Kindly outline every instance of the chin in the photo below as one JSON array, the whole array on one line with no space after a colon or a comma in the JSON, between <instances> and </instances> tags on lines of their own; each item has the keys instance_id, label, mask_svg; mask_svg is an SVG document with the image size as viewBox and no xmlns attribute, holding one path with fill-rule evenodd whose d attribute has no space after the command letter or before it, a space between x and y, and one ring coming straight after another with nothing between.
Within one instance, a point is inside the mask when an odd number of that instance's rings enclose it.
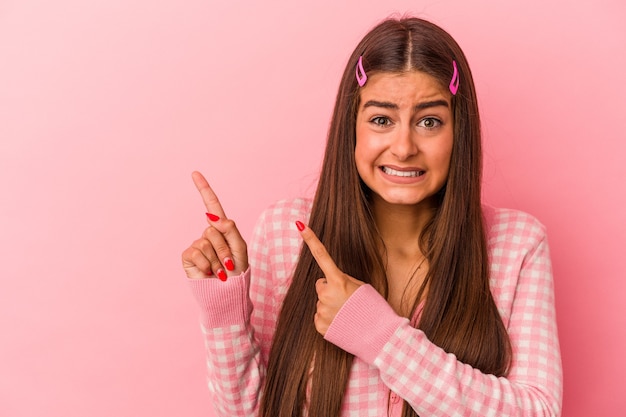
<instances>
[{"instance_id":1,"label":"chin","mask_svg":"<svg viewBox=\"0 0 626 417\"><path fill-rule=\"evenodd\" d=\"M401 205L406 206L413 205L417 205L423 202L425 198L413 196L402 196L386 195L380 196L382 195L377 195L377 199L382 200L383 203L391 205Z\"/></svg>"},{"instance_id":2,"label":"chin","mask_svg":"<svg viewBox=\"0 0 626 417\"><path fill-rule=\"evenodd\" d=\"M406 193L400 194L378 194L373 191L374 200L378 200L378 202L386 205L403 206L426 206L431 207L436 205L436 193L431 195L424 196L423 194L415 195L417 194L407 195Z\"/></svg>"}]
</instances>

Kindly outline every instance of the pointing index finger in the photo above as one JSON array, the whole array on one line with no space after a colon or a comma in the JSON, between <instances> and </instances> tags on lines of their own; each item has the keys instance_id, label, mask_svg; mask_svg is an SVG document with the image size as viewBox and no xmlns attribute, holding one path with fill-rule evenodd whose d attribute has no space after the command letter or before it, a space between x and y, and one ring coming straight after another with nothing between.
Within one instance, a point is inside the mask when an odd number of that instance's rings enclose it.
<instances>
[{"instance_id":1,"label":"pointing index finger","mask_svg":"<svg viewBox=\"0 0 626 417\"><path fill-rule=\"evenodd\" d=\"M203 175L197 171L192 172L192 178L195 185L201 195L206 208L208 212L216 215L222 218L226 218L224 211L218 198Z\"/></svg>"},{"instance_id":2,"label":"pointing index finger","mask_svg":"<svg viewBox=\"0 0 626 417\"><path fill-rule=\"evenodd\" d=\"M313 256L325 275L327 279L331 279L339 274L343 274L337 266L323 244L311 229L300 222L297 222L297 226L305 243L307 244Z\"/></svg>"}]
</instances>

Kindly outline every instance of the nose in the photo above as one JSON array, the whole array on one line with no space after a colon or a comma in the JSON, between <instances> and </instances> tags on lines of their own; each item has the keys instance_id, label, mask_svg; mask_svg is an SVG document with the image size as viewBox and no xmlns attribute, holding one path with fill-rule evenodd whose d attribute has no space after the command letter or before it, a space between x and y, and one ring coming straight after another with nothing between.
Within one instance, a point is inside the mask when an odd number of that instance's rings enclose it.
<instances>
[{"instance_id":1,"label":"nose","mask_svg":"<svg viewBox=\"0 0 626 417\"><path fill-rule=\"evenodd\" d=\"M390 145L390 151L399 161L404 161L417 154L418 152L418 147L414 133L410 127L403 127L397 130Z\"/></svg>"}]
</instances>

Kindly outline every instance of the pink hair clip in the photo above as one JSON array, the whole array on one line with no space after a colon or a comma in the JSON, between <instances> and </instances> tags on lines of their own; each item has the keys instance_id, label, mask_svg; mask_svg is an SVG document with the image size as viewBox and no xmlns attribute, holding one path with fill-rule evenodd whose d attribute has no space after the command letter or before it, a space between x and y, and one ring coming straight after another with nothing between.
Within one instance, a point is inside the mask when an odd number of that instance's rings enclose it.
<instances>
[{"instance_id":1,"label":"pink hair clip","mask_svg":"<svg viewBox=\"0 0 626 417\"><path fill-rule=\"evenodd\" d=\"M362 54L359 58L358 63L356 69L356 79L360 87L364 86L367 80L367 76L364 70L362 63Z\"/></svg>"},{"instance_id":2,"label":"pink hair clip","mask_svg":"<svg viewBox=\"0 0 626 417\"><path fill-rule=\"evenodd\" d=\"M454 70L453 74L449 87L450 92L455 96L457 92L459 87L459 75L458 73L456 61L453 60L453 70Z\"/></svg>"}]
</instances>

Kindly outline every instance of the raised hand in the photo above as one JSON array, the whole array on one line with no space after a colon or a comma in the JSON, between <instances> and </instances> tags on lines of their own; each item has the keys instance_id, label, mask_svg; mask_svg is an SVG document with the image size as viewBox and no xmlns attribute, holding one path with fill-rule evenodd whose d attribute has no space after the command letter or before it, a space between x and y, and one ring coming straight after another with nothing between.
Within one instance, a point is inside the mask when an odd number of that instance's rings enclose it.
<instances>
[{"instance_id":1,"label":"raised hand","mask_svg":"<svg viewBox=\"0 0 626 417\"><path fill-rule=\"evenodd\" d=\"M314 317L315 329L324 336L331 323L341 308L352 294L364 283L344 273L339 269L322 243L317 237L313 231L302 223L298 221L296 224L304 241L307 245L316 261L326 277L316 280L316 290L318 297L316 313Z\"/></svg>"},{"instance_id":2,"label":"raised hand","mask_svg":"<svg viewBox=\"0 0 626 417\"><path fill-rule=\"evenodd\" d=\"M224 281L231 275L239 275L248 268L247 246L233 221L228 219L217 197L202 174L198 172L192 172L192 178L196 187L200 193L207 210L207 220L209 225L203 232L201 237L193 242L182 254L182 262L184 270L189 278L203 278L216 277Z\"/></svg>"}]
</instances>

